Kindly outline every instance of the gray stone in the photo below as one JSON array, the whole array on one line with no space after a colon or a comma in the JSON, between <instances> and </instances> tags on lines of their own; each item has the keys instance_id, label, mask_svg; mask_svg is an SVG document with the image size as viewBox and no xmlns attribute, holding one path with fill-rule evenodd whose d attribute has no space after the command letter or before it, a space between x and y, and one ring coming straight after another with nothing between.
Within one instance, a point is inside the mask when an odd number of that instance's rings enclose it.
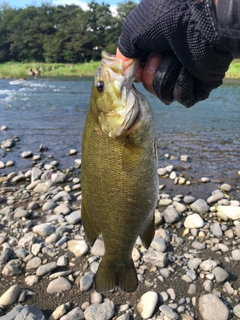
<instances>
[{"instance_id":1,"label":"gray stone","mask_svg":"<svg viewBox=\"0 0 240 320\"><path fill-rule=\"evenodd\" d=\"M21 157L24 158L32 157L32 155L33 155L31 151L25 151L21 153Z\"/></svg>"},{"instance_id":2,"label":"gray stone","mask_svg":"<svg viewBox=\"0 0 240 320\"><path fill-rule=\"evenodd\" d=\"M238 261L240 261L240 249L235 249L233 250L232 251L232 256L233 260Z\"/></svg>"},{"instance_id":3,"label":"gray stone","mask_svg":"<svg viewBox=\"0 0 240 320\"><path fill-rule=\"evenodd\" d=\"M233 311L234 315L238 317L239 319L240 317L240 304L237 304L233 309Z\"/></svg>"},{"instance_id":4,"label":"gray stone","mask_svg":"<svg viewBox=\"0 0 240 320\"><path fill-rule=\"evenodd\" d=\"M35 306L27 306L17 305L8 313L4 316L0 317L1 320L24 320L22 319L31 320L46 320L46 318L40 309Z\"/></svg>"},{"instance_id":5,"label":"gray stone","mask_svg":"<svg viewBox=\"0 0 240 320\"><path fill-rule=\"evenodd\" d=\"M193 203L195 200L196 199L192 196L185 196L183 199L184 203L189 204Z\"/></svg>"},{"instance_id":6,"label":"gray stone","mask_svg":"<svg viewBox=\"0 0 240 320\"><path fill-rule=\"evenodd\" d=\"M68 243L68 250L74 254L76 258L84 255L88 252L88 246L85 240L69 240Z\"/></svg>"},{"instance_id":7,"label":"gray stone","mask_svg":"<svg viewBox=\"0 0 240 320\"><path fill-rule=\"evenodd\" d=\"M60 320L83 320L84 318L84 314L81 308L79 307L77 307L75 308L65 315L60 318Z\"/></svg>"},{"instance_id":8,"label":"gray stone","mask_svg":"<svg viewBox=\"0 0 240 320\"><path fill-rule=\"evenodd\" d=\"M102 294L95 291L91 294L91 304L98 304L102 303L102 298L103 300Z\"/></svg>"},{"instance_id":9,"label":"gray stone","mask_svg":"<svg viewBox=\"0 0 240 320\"><path fill-rule=\"evenodd\" d=\"M42 174L42 172L39 168L35 167L33 167L31 173L31 183L32 183L37 180L39 180Z\"/></svg>"},{"instance_id":10,"label":"gray stone","mask_svg":"<svg viewBox=\"0 0 240 320\"><path fill-rule=\"evenodd\" d=\"M12 304L15 303L20 293L21 289L22 288L18 285L12 285L6 292L1 295L0 300L0 305L7 306Z\"/></svg>"},{"instance_id":11,"label":"gray stone","mask_svg":"<svg viewBox=\"0 0 240 320\"><path fill-rule=\"evenodd\" d=\"M14 219L19 219L24 217L28 217L31 213L24 209L25 208L20 207L16 208L16 209L14 213Z\"/></svg>"},{"instance_id":12,"label":"gray stone","mask_svg":"<svg viewBox=\"0 0 240 320\"><path fill-rule=\"evenodd\" d=\"M65 176L67 175L61 172L55 172L57 173L53 173L51 176L51 181L54 183L63 183L66 179L67 176Z\"/></svg>"},{"instance_id":13,"label":"gray stone","mask_svg":"<svg viewBox=\"0 0 240 320\"><path fill-rule=\"evenodd\" d=\"M176 210L174 207L170 207L166 208L163 212L163 215L166 222L166 223L170 223L171 224L176 222L180 219L180 215Z\"/></svg>"},{"instance_id":14,"label":"gray stone","mask_svg":"<svg viewBox=\"0 0 240 320\"><path fill-rule=\"evenodd\" d=\"M70 281L63 277L58 277L50 282L47 288L47 293L51 293L49 294L56 293L70 290L72 286L70 282Z\"/></svg>"},{"instance_id":15,"label":"gray stone","mask_svg":"<svg viewBox=\"0 0 240 320\"><path fill-rule=\"evenodd\" d=\"M29 286L33 286L33 285L38 283L39 279L36 275L28 275L30 276L26 276L25 281L26 285Z\"/></svg>"},{"instance_id":16,"label":"gray stone","mask_svg":"<svg viewBox=\"0 0 240 320\"><path fill-rule=\"evenodd\" d=\"M26 270L35 269L36 269L40 266L42 262L40 258L38 257L34 257L28 261L26 265Z\"/></svg>"},{"instance_id":17,"label":"gray stone","mask_svg":"<svg viewBox=\"0 0 240 320\"><path fill-rule=\"evenodd\" d=\"M193 214L189 215L188 215L185 220L184 223L184 227L187 228L191 229L192 228L202 228L204 226L204 222L200 215L196 213Z\"/></svg>"},{"instance_id":18,"label":"gray stone","mask_svg":"<svg viewBox=\"0 0 240 320\"><path fill-rule=\"evenodd\" d=\"M220 238L223 236L223 233L220 226L218 222L214 222L216 223L211 224L210 229L214 236Z\"/></svg>"},{"instance_id":19,"label":"gray stone","mask_svg":"<svg viewBox=\"0 0 240 320\"><path fill-rule=\"evenodd\" d=\"M95 256L103 256L105 254L105 250L104 243L101 239L97 239L94 244L92 248L91 246L91 254Z\"/></svg>"},{"instance_id":20,"label":"gray stone","mask_svg":"<svg viewBox=\"0 0 240 320\"><path fill-rule=\"evenodd\" d=\"M37 275L39 276L43 276L48 273L52 271L57 267L57 263L55 262L51 262L49 263L48 263L44 265L39 266L36 272Z\"/></svg>"},{"instance_id":21,"label":"gray stone","mask_svg":"<svg viewBox=\"0 0 240 320\"><path fill-rule=\"evenodd\" d=\"M71 210L70 209L68 204L65 204L63 203L54 208L54 213L58 215L63 214L61 215L66 215L70 213Z\"/></svg>"},{"instance_id":22,"label":"gray stone","mask_svg":"<svg viewBox=\"0 0 240 320\"><path fill-rule=\"evenodd\" d=\"M50 181L47 181L43 182L39 182L34 189L34 192L39 193L43 193L47 192L52 186L54 184Z\"/></svg>"},{"instance_id":23,"label":"gray stone","mask_svg":"<svg viewBox=\"0 0 240 320\"><path fill-rule=\"evenodd\" d=\"M61 191L55 195L52 200L56 202L57 201L69 201L71 200L71 196L67 193L69 192L63 191Z\"/></svg>"},{"instance_id":24,"label":"gray stone","mask_svg":"<svg viewBox=\"0 0 240 320\"><path fill-rule=\"evenodd\" d=\"M22 264L20 260L18 259L12 259L14 260L10 260L4 267L2 271L2 274L4 278L12 276L10 277L17 275L22 274L22 270L21 268Z\"/></svg>"},{"instance_id":25,"label":"gray stone","mask_svg":"<svg viewBox=\"0 0 240 320\"><path fill-rule=\"evenodd\" d=\"M51 235L54 231L54 229L50 224L46 223L42 223L38 225L37 225L32 228L33 232L34 232L43 237L45 237Z\"/></svg>"},{"instance_id":26,"label":"gray stone","mask_svg":"<svg viewBox=\"0 0 240 320\"><path fill-rule=\"evenodd\" d=\"M143 319L147 319L151 317L156 307L158 301L158 297L157 293L153 291L149 291L149 292L144 293L141 297L137 305L137 308L140 314Z\"/></svg>"},{"instance_id":27,"label":"gray stone","mask_svg":"<svg viewBox=\"0 0 240 320\"><path fill-rule=\"evenodd\" d=\"M162 238L158 237L155 237L152 242L151 245L152 248L159 252L165 252L167 247L165 242Z\"/></svg>"},{"instance_id":28,"label":"gray stone","mask_svg":"<svg viewBox=\"0 0 240 320\"><path fill-rule=\"evenodd\" d=\"M190 260L189 258L188 264L188 268L192 270L197 270L202 261L200 258L191 258Z\"/></svg>"},{"instance_id":29,"label":"gray stone","mask_svg":"<svg viewBox=\"0 0 240 320\"><path fill-rule=\"evenodd\" d=\"M99 304L95 304L88 306L84 312L84 316L86 320L107 320L112 318L114 314L114 303L108 299L105 299L104 303Z\"/></svg>"},{"instance_id":30,"label":"gray stone","mask_svg":"<svg viewBox=\"0 0 240 320\"><path fill-rule=\"evenodd\" d=\"M207 199L207 203L211 204L216 202L224 198L224 194L222 192L218 191L218 192L213 193L212 196L211 196Z\"/></svg>"},{"instance_id":31,"label":"gray stone","mask_svg":"<svg viewBox=\"0 0 240 320\"><path fill-rule=\"evenodd\" d=\"M167 253L158 252L151 248L149 248L146 254L143 256L143 260L148 263L150 263L154 266L160 267L161 268L165 267L167 259L166 254Z\"/></svg>"},{"instance_id":32,"label":"gray stone","mask_svg":"<svg viewBox=\"0 0 240 320\"><path fill-rule=\"evenodd\" d=\"M206 202L206 201L202 199L199 199L197 200L190 205L191 210L195 212L200 214L204 214L204 213L208 212L209 208L209 207Z\"/></svg>"},{"instance_id":33,"label":"gray stone","mask_svg":"<svg viewBox=\"0 0 240 320\"><path fill-rule=\"evenodd\" d=\"M92 272L87 272L86 274L81 277L80 282L80 291L82 292L87 291L92 287L95 274Z\"/></svg>"},{"instance_id":34,"label":"gray stone","mask_svg":"<svg viewBox=\"0 0 240 320\"><path fill-rule=\"evenodd\" d=\"M172 308L167 305L161 305L159 309L168 319L172 320L176 320L180 317L179 316Z\"/></svg>"},{"instance_id":35,"label":"gray stone","mask_svg":"<svg viewBox=\"0 0 240 320\"><path fill-rule=\"evenodd\" d=\"M223 183L220 187L221 190L226 192L230 192L232 188L229 184L224 183L224 185Z\"/></svg>"},{"instance_id":36,"label":"gray stone","mask_svg":"<svg viewBox=\"0 0 240 320\"><path fill-rule=\"evenodd\" d=\"M42 207L42 211L47 211L52 209L56 207L56 203L54 201L50 200L49 200L45 202Z\"/></svg>"},{"instance_id":37,"label":"gray stone","mask_svg":"<svg viewBox=\"0 0 240 320\"><path fill-rule=\"evenodd\" d=\"M204 271L206 272L210 272L217 266L217 262L213 261L215 260L208 259L206 260L205 260L200 264L200 268Z\"/></svg>"},{"instance_id":38,"label":"gray stone","mask_svg":"<svg viewBox=\"0 0 240 320\"><path fill-rule=\"evenodd\" d=\"M14 250L13 252L13 249L6 247L8 248L5 248L3 249L1 254L0 257L0 265L2 265L6 263L10 258L13 254Z\"/></svg>"},{"instance_id":39,"label":"gray stone","mask_svg":"<svg viewBox=\"0 0 240 320\"><path fill-rule=\"evenodd\" d=\"M216 282L219 283L225 282L228 278L229 277L229 273L227 271L220 267L217 267L212 270L212 273L215 277Z\"/></svg>"},{"instance_id":40,"label":"gray stone","mask_svg":"<svg viewBox=\"0 0 240 320\"><path fill-rule=\"evenodd\" d=\"M227 320L229 317L229 311L227 307L216 295L212 294L204 294L206 295L202 295L199 299L198 308L199 308L199 312L203 320Z\"/></svg>"},{"instance_id":41,"label":"gray stone","mask_svg":"<svg viewBox=\"0 0 240 320\"><path fill-rule=\"evenodd\" d=\"M80 210L77 210L75 211L70 214L66 216L65 217L66 221L70 224L73 224L74 225L78 223L81 219L81 217Z\"/></svg>"}]
</instances>

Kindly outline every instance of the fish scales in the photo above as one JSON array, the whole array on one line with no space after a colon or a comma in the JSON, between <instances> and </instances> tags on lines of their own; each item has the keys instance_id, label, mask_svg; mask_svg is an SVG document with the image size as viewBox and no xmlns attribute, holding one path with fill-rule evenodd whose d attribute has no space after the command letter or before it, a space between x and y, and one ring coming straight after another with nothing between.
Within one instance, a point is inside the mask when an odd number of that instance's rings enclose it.
<instances>
[{"instance_id":1,"label":"fish scales","mask_svg":"<svg viewBox=\"0 0 240 320\"><path fill-rule=\"evenodd\" d=\"M100 292L110 290L117 285L123 290L129 292L135 291L137 287L137 276L131 256L132 250L138 236L142 238L144 245L148 247L154 235L154 211L156 204L158 192L158 183L154 125L151 109L144 96L134 89L141 116L134 121L128 129L121 134L113 137L102 130L99 118L98 95L103 94L95 89L97 78L102 79L99 69L93 82L92 95L86 120L82 142L82 167L81 171L82 189L82 220L87 238L92 246L98 235L102 234L105 247L105 254L101 262L96 276L95 289Z\"/></svg>"}]
</instances>

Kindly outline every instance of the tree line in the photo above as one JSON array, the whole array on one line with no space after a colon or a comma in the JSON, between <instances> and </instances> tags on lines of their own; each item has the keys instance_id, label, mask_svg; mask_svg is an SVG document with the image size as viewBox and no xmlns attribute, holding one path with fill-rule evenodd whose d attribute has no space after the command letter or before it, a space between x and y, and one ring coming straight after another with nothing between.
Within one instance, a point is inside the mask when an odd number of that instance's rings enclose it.
<instances>
[{"instance_id":1,"label":"tree line","mask_svg":"<svg viewBox=\"0 0 240 320\"><path fill-rule=\"evenodd\" d=\"M126 1L118 4L116 14L113 14L110 9L110 5L105 3L99 4L92 0L88 5L88 9L84 10L80 7L76 5L55 6L48 4L43 4L39 7L29 6L23 9L19 9L13 8L6 4L0 5L0 63L11 61L22 62L75 63L99 60L102 51L104 50L110 53L115 53L117 42L122 29L123 23L127 15L136 5L136 1Z\"/></svg>"}]
</instances>

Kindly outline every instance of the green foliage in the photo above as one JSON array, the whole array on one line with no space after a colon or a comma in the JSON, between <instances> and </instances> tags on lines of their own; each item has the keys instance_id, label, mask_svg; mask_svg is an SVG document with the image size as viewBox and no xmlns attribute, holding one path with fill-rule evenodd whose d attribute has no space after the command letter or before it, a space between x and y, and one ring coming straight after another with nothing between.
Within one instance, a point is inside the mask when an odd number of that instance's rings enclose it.
<instances>
[{"instance_id":1,"label":"green foliage","mask_svg":"<svg viewBox=\"0 0 240 320\"><path fill-rule=\"evenodd\" d=\"M123 22L129 12L137 3L134 1L126 1L117 5L117 16L113 15L108 4L105 3L99 4L92 0L88 5L88 10L84 11L82 8L76 5L55 6L50 4L43 4L39 7L29 6L23 9L12 8L6 4L0 5L0 63L9 61L24 62L32 62L37 61L51 63L71 63L86 62L92 60L99 60L101 55L101 51L104 50L114 53L116 49L117 42L122 29Z\"/></svg>"}]
</instances>

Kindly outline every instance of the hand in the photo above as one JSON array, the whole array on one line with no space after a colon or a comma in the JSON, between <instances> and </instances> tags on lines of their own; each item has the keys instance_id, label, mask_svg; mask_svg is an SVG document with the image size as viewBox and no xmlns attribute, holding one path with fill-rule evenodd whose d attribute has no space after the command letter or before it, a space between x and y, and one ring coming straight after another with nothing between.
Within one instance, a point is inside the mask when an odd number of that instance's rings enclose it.
<instances>
[{"instance_id":1,"label":"hand","mask_svg":"<svg viewBox=\"0 0 240 320\"><path fill-rule=\"evenodd\" d=\"M158 67L162 60L162 55L160 54L156 54L152 53L154 54L150 54L147 60L144 64L140 64L140 65L137 70L135 77L135 81L138 82L142 82L142 83L146 90L153 94L153 95L157 95L156 94L153 87L153 83L154 77ZM116 57L120 58L122 61L126 61L130 59L121 54L120 50L117 47L116 56Z\"/></svg>"},{"instance_id":2,"label":"hand","mask_svg":"<svg viewBox=\"0 0 240 320\"><path fill-rule=\"evenodd\" d=\"M146 89L160 98L165 104L169 104L175 100L189 108L196 103L207 98L211 90L221 85L227 69L233 58L232 54L223 46L220 38L214 26L215 20L214 11L211 0L193 1L189 2L185 1L173 0L171 2L163 0L142 0L138 6L129 14L124 24L123 30L119 40L117 55L131 58L138 57L145 58L146 64L138 70L136 77L142 81Z\"/></svg>"}]
</instances>

